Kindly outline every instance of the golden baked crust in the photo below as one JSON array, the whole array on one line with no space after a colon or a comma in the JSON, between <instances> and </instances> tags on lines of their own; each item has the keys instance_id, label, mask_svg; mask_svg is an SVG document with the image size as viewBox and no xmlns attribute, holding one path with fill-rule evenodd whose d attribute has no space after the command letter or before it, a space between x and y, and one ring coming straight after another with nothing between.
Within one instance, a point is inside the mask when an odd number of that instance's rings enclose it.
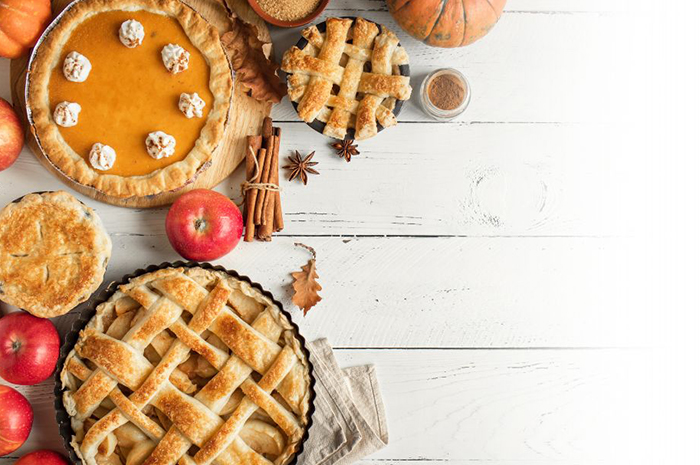
<instances>
[{"instance_id":1,"label":"golden baked crust","mask_svg":"<svg viewBox=\"0 0 700 465\"><path fill-rule=\"evenodd\" d=\"M0 300L21 308L38 317L48 318L64 314L88 298L101 284L111 253L111 241L97 214L66 192L59 191L40 194L28 194L18 201L6 206L0 213Z\"/></svg>"},{"instance_id":2,"label":"golden baked crust","mask_svg":"<svg viewBox=\"0 0 700 465\"><path fill-rule=\"evenodd\" d=\"M339 139L346 137L348 128L355 128L355 140L367 139L378 133L377 121L385 128L398 123L392 111L397 100L406 100L410 98L411 90L408 77L400 74L399 66L408 64L408 56L393 33L382 25L381 35L377 25L362 18L355 19L329 18L326 22L326 33L321 33L315 25L302 30L303 37L309 42L303 49L292 47L283 55L282 68L288 74L288 91L291 101L298 102L297 111L301 119L309 123L317 119L325 123L323 134Z\"/></svg>"},{"instance_id":3,"label":"golden baked crust","mask_svg":"<svg viewBox=\"0 0 700 465\"><path fill-rule=\"evenodd\" d=\"M275 303L252 286L223 272L198 268L167 268L133 278L99 306L66 359L60 378L65 390L63 400L75 434L71 442L77 454L88 465L103 463L117 464L136 463L156 464L195 463L201 464L264 463L286 464L295 456L309 422L310 384L309 364L292 325Z\"/></svg>"},{"instance_id":4,"label":"golden baked crust","mask_svg":"<svg viewBox=\"0 0 700 465\"><path fill-rule=\"evenodd\" d=\"M40 44L30 65L27 95L37 141L51 163L63 173L77 182L117 198L139 197L175 190L193 181L196 176L210 165L212 154L223 137L233 88L232 75L227 58L220 43L218 32L190 7L177 0L84 0L73 4L64 12L61 18ZM210 70L209 88L215 98L206 122L194 147L184 159L145 175L127 176L100 173L94 169L66 143L53 119L49 101L49 80L53 69L59 64L62 49L74 29L85 20L95 14L115 10L142 10L167 15L177 19L191 41L207 60Z\"/></svg>"}]
</instances>

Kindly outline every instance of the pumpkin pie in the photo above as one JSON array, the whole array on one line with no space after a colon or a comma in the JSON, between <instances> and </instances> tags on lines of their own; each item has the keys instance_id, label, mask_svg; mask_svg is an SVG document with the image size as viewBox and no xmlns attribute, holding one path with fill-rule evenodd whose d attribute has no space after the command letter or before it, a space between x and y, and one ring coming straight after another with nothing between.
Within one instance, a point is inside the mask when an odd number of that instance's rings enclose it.
<instances>
[{"instance_id":1,"label":"pumpkin pie","mask_svg":"<svg viewBox=\"0 0 700 465\"><path fill-rule=\"evenodd\" d=\"M84 0L72 4L54 21L37 47L29 68L27 102L37 141L51 163L69 178L111 196L120 198L139 197L175 190L193 181L196 176L210 165L213 153L223 136L232 94L233 80L229 64L215 28L190 7L177 0Z\"/></svg>"}]
</instances>

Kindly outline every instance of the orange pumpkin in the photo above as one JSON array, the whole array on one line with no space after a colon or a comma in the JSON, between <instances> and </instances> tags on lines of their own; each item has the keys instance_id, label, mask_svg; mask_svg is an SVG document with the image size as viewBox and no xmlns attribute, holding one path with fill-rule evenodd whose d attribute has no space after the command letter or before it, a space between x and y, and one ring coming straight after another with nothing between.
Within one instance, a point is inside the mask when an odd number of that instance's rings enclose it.
<instances>
[{"instance_id":1,"label":"orange pumpkin","mask_svg":"<svg viewBox=\"0 0 700 465\"><path fill-rule=\"evenodd\" d=\"M8 58L16 58L22 55L33 46L47 25L51 17L51 5L50 0L0 0L0 56Z\"/></svg>"},{"instance_id":2,"label":"orange pumpkin","mask_svg":"<svg viewBox=\"0 0 700 465\"><path fill-rule=\"evenodd\" d=\"M389 10L402 29L415 38L431 46L442 47L461 47L472 43L486 35L500 17L507 0L387 0Z\"/></svg>"}]
</instances>

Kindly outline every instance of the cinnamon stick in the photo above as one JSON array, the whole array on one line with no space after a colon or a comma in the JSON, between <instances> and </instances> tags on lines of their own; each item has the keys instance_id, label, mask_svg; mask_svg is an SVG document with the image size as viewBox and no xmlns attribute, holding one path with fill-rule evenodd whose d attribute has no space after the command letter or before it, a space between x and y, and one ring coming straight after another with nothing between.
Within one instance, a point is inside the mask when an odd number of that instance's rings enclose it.
<instances>
[{"instance_id":1,"label":"cinnamon stick","mask_svg":"<svg viewBox=\"0 0 700 465\"><path fill-rule=\"evenodd\" d=\"M261 165L262 173L261 183L269 183L272 157L274 150L274 140L272 136L273 129L272 126L272 121L270 117L266 117L263 122L262 133L263 147L267 152L267 156L265 160L265 164ZM268 196L269 191L263 188L258 195L256 202L255 217L255 225L262 225L264 220L264 209L265 201Z\"/></svg>"},{"instance_id":2,"label":"cinnamon stick","mask_svg":"<svg viewBox=\"0 0 700 465\"><path fill-rule=\"evenodd\" d=\"M261 147L262 143L262 136L247 136L247 145L245 157L246 169L246 181L251 182L255 182L252 178L255 173L255 159L257 156L258 151ZM249 205L253 189L249 189L244 194L245 199L244 204L244 217L247 218L247 215L251 208Z\"/></svg>"},{"instance_id":3,"label":"cinnamon stick","mask_svg":"<svg viewBox=\"0 0 700 465\"><path fill-rule=\"evenodd\" d=\"M249 189L250 197L247 203L247 210L248 214L246 218L246 227L244 241L248 242L252 241L255 235L255 211L257 204L259 189ZM266 157L266 149L259 149L257 156L258 164L261 167ZM260 169L257 176L250 182L257 183L261 182L262 174L262 169Z\"/></svg>"},{"instance_id":4,"label":"cinnamon stick","mask_svg":"<svg viewBox=\"0 0 700 465\"><path fill-rule=\"evenodd\" d=\"M274 219L276 196L277 192L273 191L267 191L263 203L263 213L262 224L258 233L259 239L266 241L270 241L274 226ZM272 152L270 164L270 168L269 183L279 185L279 163L278 159L279 149L279 141L277 137L273 135L271 139Z\"/></svg>"},{"instance_id":5,"label":"cinnamon stick","mask_svg":"<svg viewBox=\"0 0 700 465\"><path fill-rule=\"evenodd\" d=\"M262 132L262 137L267 138L271 137L273 133L272 119L269 117L265 117L263 121Z\"/></svg>"},{"instance_id":6,"label":"cinnamon stick","mask_svg":"<svg viewBox=\"0 0 700 465\"><path fill-rule=\"evenodd\" d=\"M272 155L271 151L263 147L260 151L263 155L262 160L260 164L262 173L259 182L262 183L269 183L270 168ZM256 198L254 214L254 224L257 226L262 224L262 218L263 206L266 190L261 188Z\"/></svg>"},{"instance_id":7,"label":"cinnamon stick","mask_svg":"<svg viewBox=\"0 0 700 465\"><path fill-rule=\"evenodd\" d=\"M275 202L274 221L274 231L277 232L282 231L284 227L283 214L281 204L281 195L279 191L274 193ZM275 148L274 157L277 161L276 179L275 183L279 186L279 150L281 139L281 129L278 127L274 128L274 133L277 139L277 142Z\"/></svg>"},{"instance_id":8,"label":"cinnamon stick","mask_svg":"<svg viewBox=\"0 0 700 465\"><path fill-rule=\"evenodd\" d=\"M247 136L246 168L246 180L250 183L279 185L279 154L281 135L280 128L272 127L272 118L266 117L263 122L261 136ZM246 191L244 207L246 226L244 241L249 242L256 238L265 241L271 241L272 233L282 230L284 225L281 203L281 197L279 191L255 188Z\"/></svg>"}]
</instances>

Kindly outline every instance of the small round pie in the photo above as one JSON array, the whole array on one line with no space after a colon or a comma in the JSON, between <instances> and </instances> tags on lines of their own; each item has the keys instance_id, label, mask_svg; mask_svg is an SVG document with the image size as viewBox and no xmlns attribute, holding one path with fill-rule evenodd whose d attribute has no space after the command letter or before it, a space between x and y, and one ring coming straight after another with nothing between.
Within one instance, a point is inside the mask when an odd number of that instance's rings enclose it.
<instances>
[{"instance_id":1,"label":"small round pie","mask_svg":"<svg viewBox=\"0 0 700 465\"><path fill-rule=\"evenodd\" d=\"M48 29L38 46L30 64L27 93L27 104L38 143L52 164L72 180L116 198L141 197L176 190L191 182L210 165L213 153L223 137L231 99L233 80L228 60L220 42L218 31L189 6L177 0L83 0L70 5ZM150 156L146 147L147 135L159 130L176 138L176 147L170 156L158 158ZM199 95L204 103L202 118L187 118L178 107L182 93ZM90 152L95 143L110 147L116 152L112 166L90 164ZM56 109L63 102L73 102L82 108L75 124L67 125L55 119ZM166 54L170 61L164 64ZM179 72L168 69L169 65Z\"/></svg>"},{"instance_id":2,"label":"small round pie","mask_svg":"<svg viewBox=\"0 0 700 465\"><path fill-rule=\"evenodd\" d=\"M72 429L71 447L85 465L142 463L167 465L184 464L287 464L299 453L310 423L312 392L310 365L298 331L278 303L256 285L226 272L196 266L189 268L163 268L130 278L126 283L109 289L113 294L97 306L95 314L78 335L69 334L66 341L78 340L66 358L60 375L64 405L71 422L61 424L61 431Z\"/></svg>"},{"instance_id":3,"label":"small round pie","mask_svg":"<svg viewBox=\"0 0 700 465\"><path fill-rule=\"evenodd\" d=\"M346 18L329 18L323 23L302 29L303 40L285 52L280 68L287 73L288 94L300 118L321 134L338 139L352 138L362 140L375 136L380 130L397 124L396 116L403 102L410 98L409 57L396 35L385 26L358 17L354 19Z\"/></svg>"},{"instance_id":4,"label":"small round pie","mask_svg":"<svg viewBox=\"0 0 700 465\"><path fill-rule=\"evenodd\" d=\"M63 315L80 303L88 299L101 283L111 254L111 241L100 219L95 212L67 192L58 191L39 194L29 194L5 207L0 213L0 300L23 309L36 316L46 318Z\"/></svg>"}]
</instances>

